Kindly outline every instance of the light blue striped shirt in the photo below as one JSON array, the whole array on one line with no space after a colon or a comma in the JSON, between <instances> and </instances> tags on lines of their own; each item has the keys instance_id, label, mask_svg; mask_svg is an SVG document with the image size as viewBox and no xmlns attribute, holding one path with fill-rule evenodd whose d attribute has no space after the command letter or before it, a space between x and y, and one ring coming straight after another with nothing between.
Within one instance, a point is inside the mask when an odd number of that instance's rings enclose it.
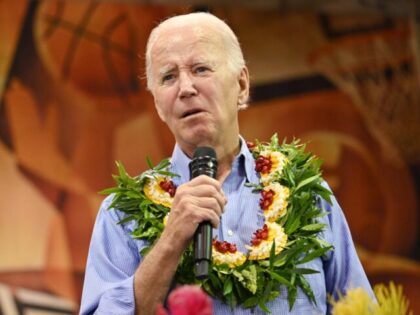
<instances>
[{"instance_id":1,"label":"light blue striped shirt","mask_svg":"<svg viewBox=\"0 0 420 315\"><path fill-rule=\"evenodd\" d=\"M133 285L134 274L142 259L138 252L145 246L143 241L133 240L130 235L135 227L134 223L129 223L122 226L117 224L124 214L113 209L107 211L111 201L110 195L101 205L93 231L86 269L80 314L134 314L135 304ZM363 287L373 296L372 290L356 253L345 217L335 198L331 206L319 198L318 205L330 213L320 220L328 226L320 237L334 246L334 250L329 252L326 258L313 260L300 267L319 270L318 274L307 275L307 279L313 289L317 302L315 306L299 288L294 308L289 312L286 290L282 292L280 297L267 304L273 314L329 314L327 294L345 293L349 288ZM245 182L258 183L260 177L256 174L254 159L241 137L241 150L232 165L232 171L223 184L223 190L228 200L219 228L212 231L219 240L237 244L239 250L246 252L245 244L249 244L254 232L265 223L259 204L260 194L252 192L252 188L244 186ZM171 161L171 171L181 176L173 179L177 186L190 180L188 164L190 160L176 144ZM213 304L214 314L265 314L258 308L253 312L239 307L233 310L215 299Z\"/></svg>"}]
</instances>

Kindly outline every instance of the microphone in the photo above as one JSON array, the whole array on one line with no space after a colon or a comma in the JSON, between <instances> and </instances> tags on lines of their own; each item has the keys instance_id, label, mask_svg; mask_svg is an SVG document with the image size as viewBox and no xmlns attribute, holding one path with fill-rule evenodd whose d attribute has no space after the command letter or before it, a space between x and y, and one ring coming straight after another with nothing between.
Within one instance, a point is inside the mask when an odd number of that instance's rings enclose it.
<instances>
[{"instance_id":1,"label":"microphone","mask_svg":"<svg viewBox=\"0 0 420 315\"><path fill-rule=\"evenodd\" d=\"M212 252L212 227L209 221L205 221L200 223L194 235L194 255L195 275L197 279L204 279L208 277L211 264ZM215 149L208 147L199 147L194 151L193 160L189 163L190 173L190 180L201 175L206 175L216 179L217 169L217 159Z\"/></svg>"}]
</instances>

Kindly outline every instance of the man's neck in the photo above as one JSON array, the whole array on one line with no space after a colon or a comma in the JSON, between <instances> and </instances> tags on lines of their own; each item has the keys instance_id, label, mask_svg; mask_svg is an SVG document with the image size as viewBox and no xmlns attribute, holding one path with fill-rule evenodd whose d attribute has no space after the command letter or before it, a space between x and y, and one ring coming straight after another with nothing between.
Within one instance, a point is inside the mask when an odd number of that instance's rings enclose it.
<instances>
[{"instance_id":1,"label":"man's neck","mask_svg":"<svg viewBox=\"0 0 420 315\"><path fill-rule=\"evenodd\" d=\"M236 146L232 146L231 148L223 148L218 152L217 148L216 151L218 155L218 167L217 178L220 182L224 182L224 181L230 173L231 171L232 163L239 152L240 150L240 141L238 136L238 139L236 143Z\"/></svg>"},{"instance_id":2,"label":"man's neck","mask_svg":"<svg viewBox=\"0 0 420 315\"><path fill-rule=\"evenodd\" d=\"M210 146L216 151L218 163L217 180L223 182L230 173L232 165L232 163L237 155L240 151L240 139L238 135L234 141L225 142L218 144L204 144L201 146ZM180 146L182 150L185 154L191 158L196 147L192 148L188 148L186 149Z\"/></svg>"}]
</instances>

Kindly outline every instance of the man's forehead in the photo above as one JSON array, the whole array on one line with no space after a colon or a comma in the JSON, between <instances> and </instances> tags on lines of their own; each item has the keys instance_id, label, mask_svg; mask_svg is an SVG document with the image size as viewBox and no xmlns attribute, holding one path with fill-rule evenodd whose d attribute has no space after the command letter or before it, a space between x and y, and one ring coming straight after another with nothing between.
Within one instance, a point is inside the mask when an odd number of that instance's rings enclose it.
<instances>
[{"instance_id":1,"label":"man's forehead","mask_svg":"<svg viewBox=\"0 0 420 315\"><path fill-rule=\"evenodd\" d=\"M200 26L200 27L177 29L173 29L162 31L157 38L152 49L152 59L157 58L159 59L164 58L164 59L168 58L175 53L176 57L176 52L180 50L186 52L182 54L185 58L191 55L202 58L208 58L210 54L215 58L223 54L224 48L223 50L222 42L219 36L213 32L208 31L204 27Z\"/></svg>"},{"instance_id":2,"label":"man's forehead","mask_svg":"<svg viewBox=\"0 0 420 315\"><path fill-rule=\"evenodd\" d=\"M212 27L207 27L203 25L193 24L180 24L170 28L168 27L160 31L156 39L154 46L166 47L170 47L176 44L183 43L187 44L202 43L219 44L221 40L219 33Z\"/></svg>"}]
</instances>

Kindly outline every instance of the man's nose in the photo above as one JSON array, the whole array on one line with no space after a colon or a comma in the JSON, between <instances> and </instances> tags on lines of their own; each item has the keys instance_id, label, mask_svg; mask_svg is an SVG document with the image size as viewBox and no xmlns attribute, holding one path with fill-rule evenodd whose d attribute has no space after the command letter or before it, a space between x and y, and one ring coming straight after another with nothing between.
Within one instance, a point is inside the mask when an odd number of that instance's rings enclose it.
<instances>
[{"instance_id":1,"label":"man's nose","mask_svg":"<svg viewBox=\"0 0 420 315\"><path fill-rule=\"evenodd\" d=\"M196 87L195 87L193 79L192 79L190 74L185 72L181 72L179 78L179 97L181 98L190 97L196 95L197 93Z\"/></svg>"}]
</instances>

